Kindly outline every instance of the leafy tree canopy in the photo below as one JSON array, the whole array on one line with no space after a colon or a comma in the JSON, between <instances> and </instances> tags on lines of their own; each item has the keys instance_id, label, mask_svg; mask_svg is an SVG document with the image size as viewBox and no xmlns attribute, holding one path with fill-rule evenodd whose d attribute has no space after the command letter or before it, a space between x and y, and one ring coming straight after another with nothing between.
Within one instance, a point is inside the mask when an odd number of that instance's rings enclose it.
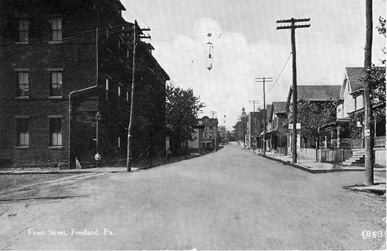
<instances>
[{"instance_id":1,"label":"leafy tree canopy","mask_svg":"<svg viewBox=\"0 0 387 251\"><path fill-rule=\"evenodd\" d=\"M297 103L297 122L301 123L301 134L305 137L310 138L316 140L320 137L325 136L325 131L318 129L323 125L335 121L335 104L331 101L321 102L317 102L300 99ZM293 113L292 114L292 107L288 115L289 123L292 123Z\"/></svg>"},{"instance_id":2,"label":"leafy tree canopy","mask_svg":"<svg viewBox=\"0 0 387 251\"><path fill-rule=\"evenodd\" d=\"M181 148L181 144L187 140L192 140L192 135L194 132L194 127L196 124L196 119L200 111L205 107L204 103L200 102L200 97L196 97L193 92L193 89L189 89L185 90L179 87L176 87L171 84L166 87L166 122L167 126L170 130L169 134L171 138L171 147L172 151L176 150Z\"/></svg>"}]
</instances>

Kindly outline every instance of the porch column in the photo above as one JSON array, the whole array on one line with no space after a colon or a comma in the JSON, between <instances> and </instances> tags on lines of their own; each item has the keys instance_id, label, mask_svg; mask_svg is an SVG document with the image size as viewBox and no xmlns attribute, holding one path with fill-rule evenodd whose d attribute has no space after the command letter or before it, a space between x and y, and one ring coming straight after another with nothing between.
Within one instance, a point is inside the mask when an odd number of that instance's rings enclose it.
<instances>
[{"instance_id":1,"label":"porch column","mask_svg":"<svg viewBox=\"0 0 387 251\"><path fill-rule=\"evenodd\" d=\"M325 136L324 144L324 148L327 149L328 147L328 138L329 137Z\"/></svg>"},{"instance_id":2,"label":"porch column","mask_svg":"<svg viewBox=\"0 0 387 251\"><path fill-rule=\"evenodd\" d=\"M342 127L338 126L337 129L337 147L339 150L340 146L340 128Z\"/></svg>"}]
</instances>

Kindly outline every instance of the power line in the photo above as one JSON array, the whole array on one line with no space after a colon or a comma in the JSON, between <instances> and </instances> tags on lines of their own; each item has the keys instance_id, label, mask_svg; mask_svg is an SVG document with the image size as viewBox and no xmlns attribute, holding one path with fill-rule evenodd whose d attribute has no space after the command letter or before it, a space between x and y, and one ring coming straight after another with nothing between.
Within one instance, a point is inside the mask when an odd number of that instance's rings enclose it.
<instances>
[{"instance_id":1,"label":"power line","mask_svg":"<svg viewBox=\"0 0 387 251\"><path fill-rule=\"evenodd\" d=\"M265 139L266 133L266 113L267 115L266 106L265 90L265 86L266 82L272 82L272 77L263 77L261 78L255 78L256 81L254 82L258 82L263 83L263 99L264 105L263 103L264 112L264 116L263 129L264 127L263 136L263 148L262 146L263 152L264 157L266 154L266 137Z\"/></svg>"},{"instance_id":2,"label":"power line","mask_svg":"<svg viewBox=\"0 0 387 251\"><path fill-rule=\"evenodd\" d=\"M276 80L270 89L267 93L271 93L270 92L278 81L280 77L288 62L292 53L291 51L281 71L276 79Z\"/></svg>"},{"instance_id":3,"label":"power line","mask_svg":"<svg viewBox=\"0 0 387 251\"><path fill-rule=\"evenodd\" d=\"M282 26L278 26L276 30L285 29L291 29L291 33L292 59L292 67L293 83L292 87L293 97L293 124L292 147L292 164L297 163L297 126L297 98L298 100L297 93L297 80L296 57L296 49L295 30L298 28L307 28L311 27L309 23L297 24L299 22L309 22L311 18L306 18L298 19L293 18L285 20L277 20L277 23L288 23L288 25Z\"/></svg>"}]
</instances>

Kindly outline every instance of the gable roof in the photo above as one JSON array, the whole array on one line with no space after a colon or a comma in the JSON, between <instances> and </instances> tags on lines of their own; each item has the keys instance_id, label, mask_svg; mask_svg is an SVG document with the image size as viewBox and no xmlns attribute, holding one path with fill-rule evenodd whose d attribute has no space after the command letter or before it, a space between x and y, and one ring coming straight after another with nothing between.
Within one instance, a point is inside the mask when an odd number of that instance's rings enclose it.
<instances>
[{"instance_id":1,"label":"gable roof","mask_svg":"<svg viewBox=\"0 0 387 251\"><path fill-rule=\"evenodd\" d=\"M341 86L339 85L300 85L298 86L297 87L297 93L298 99L302 99L310 101L323 101L336 100L339 98ZM289 89L291 89L289 93L292 93L292 87Z\"/></svg>"},{"instance_id":2,"label":"gable roof","mask_svg":"<svg viewBox=\"0 0 387 251\"><path fill-rule=\"evenodd\" d=\"M272 112L273 106L269 104L265 107L267 108L266 111L266 121L270 120L271 118L271 116L270 116Z\"/></svg>"},{"instance_id":3,"label":"gable roof","mask_svg":"<svg viewBox=\"0 0 387 251\"><path fill-rule=\"evenodd\" d=\"M272 103L273 107L273 113L281 113L285 112L286 104L286 102L274 102Z\"/></svg>"},{"instance_id":4,"label":"gable roof","mask_svg":"<svg viewBox=\"0 0 387 251\"><path fill-rule=\"evenodd\" d=\"M365 74L364 69L364 67L347 67L345 68L346 72L346 79L350 80L349 81L351 93L352 92L359 90L364 89L363 84L362 86L361 78L363 78ZM377 68L379 70L385 71L385 67L374 67Z\"/></svg>"},{"instance_id":5,"label":"gable roof","mask_svg":"<svg viewBox=\"0 0 387 251\"><path fill-rule=\"evenodd\" d=\"M298 99L302 99L310 101L335 101L339 99L341 87L340 85L298 85L297 88L297 97ZM291 86L289 90L285 108L287 112L292 102L293 94L292 96L293 91L293 87Z\"/></svg>"},{"instance_id":6,"label":"gable roof","mask_svg":"<svg viewBox=\"0 0 387 251\"><path fill-rule=\"evenodd\" d=\"M364 67L346 67L346 78L348 79L350 86L351 92L359 90L364 88L361 82L360 81L360 77L361 79L364 75Z\"/></svg>"}]
</instances>

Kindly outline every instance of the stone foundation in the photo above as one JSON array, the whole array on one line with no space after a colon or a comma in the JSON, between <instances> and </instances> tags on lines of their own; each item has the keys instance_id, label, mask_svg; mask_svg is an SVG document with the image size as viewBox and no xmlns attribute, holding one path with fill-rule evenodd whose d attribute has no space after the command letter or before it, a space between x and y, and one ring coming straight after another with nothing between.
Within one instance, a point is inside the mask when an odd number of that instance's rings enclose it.
<instances>
[{"instance_id":1,"label":"stone foundation","mask_svg":"<svg viewBox=\"0 0 387 251\"><path fill-rule=\"evenodd\" d=\"M49 169L50 168L65 169L69 169L69 164L68 160L50 160L42 161L30 160L27 160L23 161L13 162L13 168L41 168L45 169L45 168Z\"/></svg>"}]
</instances>

